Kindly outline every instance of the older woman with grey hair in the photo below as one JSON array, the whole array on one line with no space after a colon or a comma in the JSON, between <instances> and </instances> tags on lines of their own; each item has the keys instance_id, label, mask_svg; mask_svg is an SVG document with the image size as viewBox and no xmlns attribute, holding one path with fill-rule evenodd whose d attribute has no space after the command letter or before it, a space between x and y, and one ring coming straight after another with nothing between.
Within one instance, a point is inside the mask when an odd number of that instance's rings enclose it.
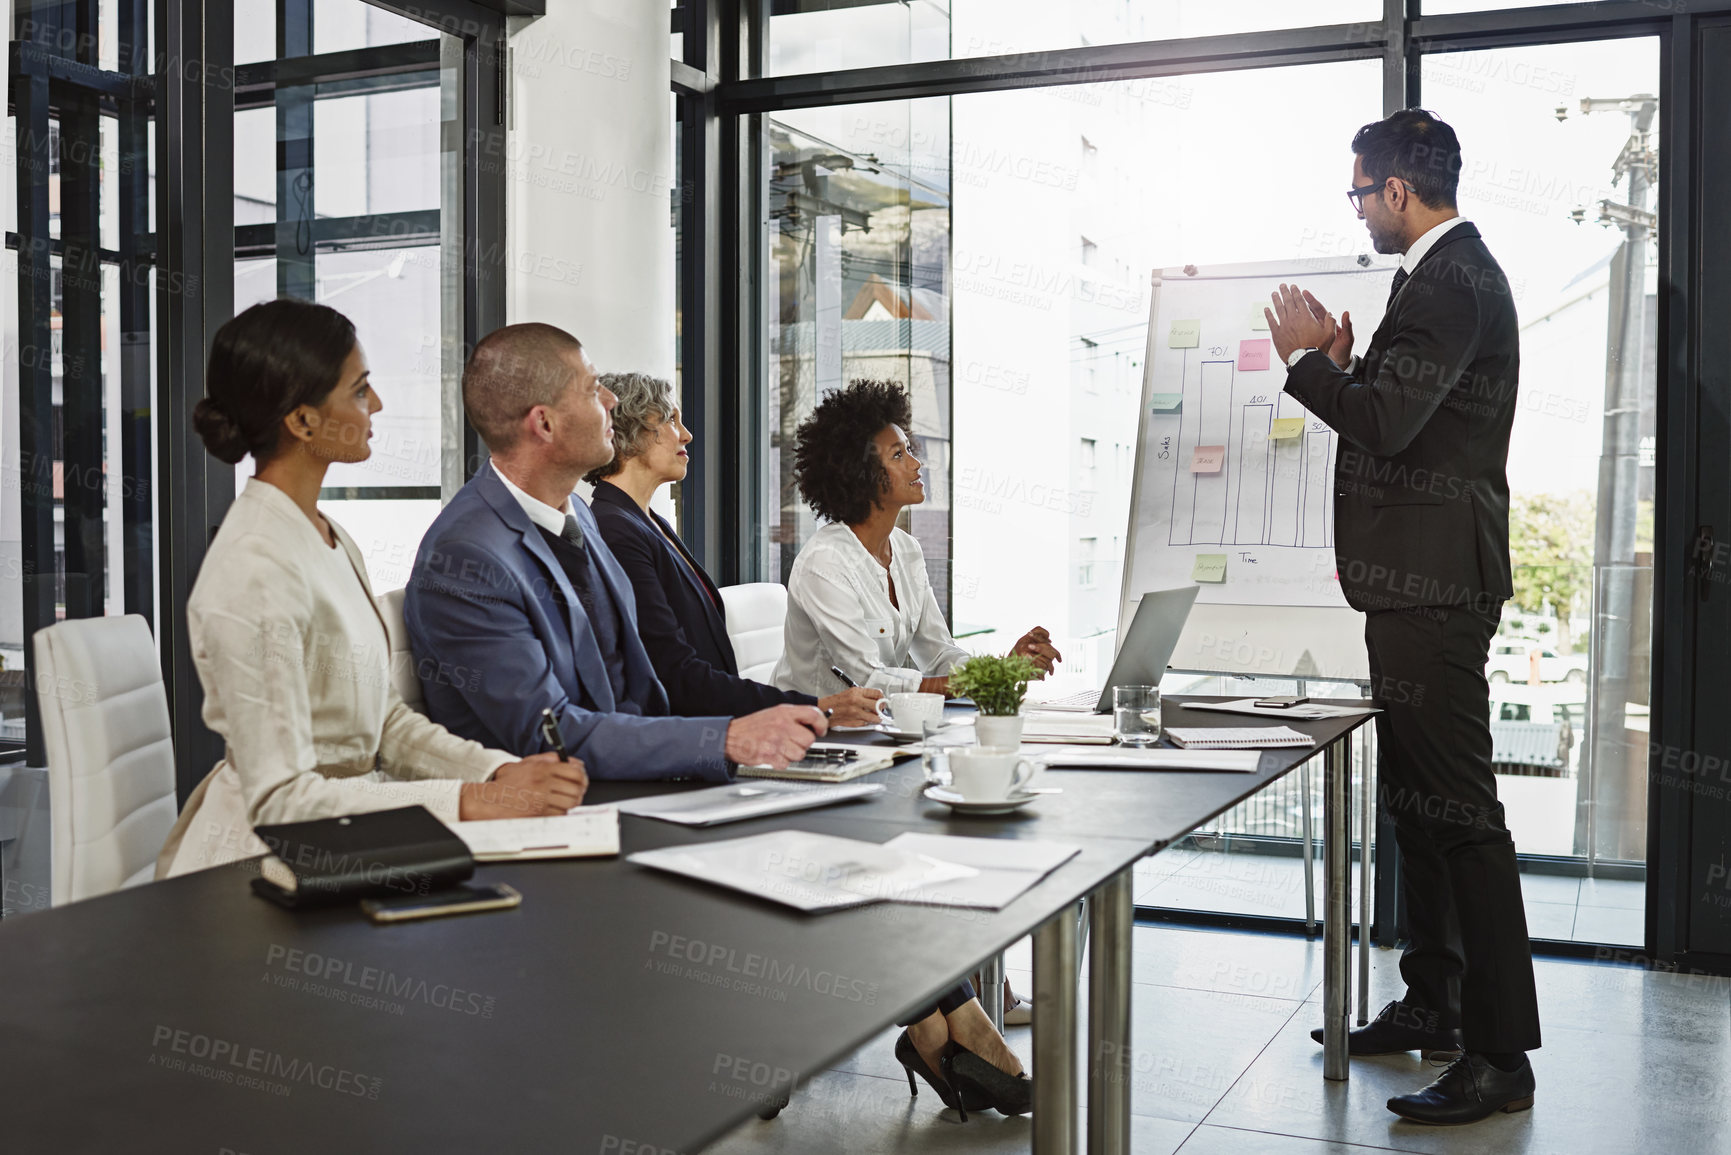
<instances>
[{"instance_id":1,"label":"older woman with grey hair","mask_svg":"<svg viewBox=\"0 0 1731 1155\"><path fill-rule=\"evenodd\" d=\"M821 699L742 678L726 629L725 609L715 584L697 563L668 522L649 508L660 486L685 479L692 436L680 421L680 412L668 382L643 373L604 374L600 382L619 398L612 416L615 458L584 478L596 486L592 502L600 534L630 578L635 591L639 632L657 675L667 690L671 713L687 716L740 716L783 703L815 704L832 712L832 725L863 725L878 722L878 690L852 689Z\"/></svg>"}]
</instances>

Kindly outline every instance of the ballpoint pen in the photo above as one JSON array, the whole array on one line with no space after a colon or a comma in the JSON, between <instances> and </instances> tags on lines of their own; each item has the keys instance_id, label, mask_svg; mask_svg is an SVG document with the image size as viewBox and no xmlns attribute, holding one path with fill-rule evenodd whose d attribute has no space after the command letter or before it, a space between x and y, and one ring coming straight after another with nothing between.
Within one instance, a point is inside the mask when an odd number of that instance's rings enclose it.
<instances>
[{"instance_id":1,"label":"ballpoint pen","mask_svg":"<svg viewBox=\"0 0 1731 1155\"><path fill-rule=\"evenodd\" d=\"M540 727L544 743L559 755L561 762L568 762L570 758L560 732L554 711L550 708L545 708L542 712Z\"/></svg>"},{"instance_id":2,"label":"ballpoint pen","mask_svg":"<svg viewBox=\"0 0 1731 1155\"><path fill-rule=\"evenodd\" d=\"M859 688L858 684L845 672L838 665L831 665L831 672L849 689ZM880 697L876 702L875 707L880 717L884 716L884 711L888 701ZM832 711L826 711L826 715Z\"/></svg>"}]
</instances>

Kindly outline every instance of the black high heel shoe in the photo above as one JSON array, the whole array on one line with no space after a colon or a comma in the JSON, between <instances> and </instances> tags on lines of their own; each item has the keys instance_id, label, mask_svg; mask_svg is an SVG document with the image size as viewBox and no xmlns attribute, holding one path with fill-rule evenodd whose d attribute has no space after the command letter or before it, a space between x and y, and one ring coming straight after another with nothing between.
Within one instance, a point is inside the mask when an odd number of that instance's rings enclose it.
<instances>
[{"instance_id":1,"label":"black high heel shoe","mask_svg":"<svg viewBox=\"0 0 1731 1155\"><path fill-rule=\"evenodd\" d=\"M991 1108L1006 1116L1026 1114L1032 1110L1032 1080L1025 1074L1011 1075L957 1044L952 1043L941 1064L943 1076L959 1097L975 1104L975 1110Z\"/></svg>"},{"instance_id":2,"label":"black high heel shoe","mask_svg":"<svg viewBox=\"0 0 1731 1155\"><path fill-rule=\"evenodd\" d=\"M914 1077L917 1074L928 1083L941 1099L945 1106L958 1111L961 1121L966 1122L968 1117L968 1101L940 1074L932 1071L911 1041L905 1028L895 1043L894 1054L907 1073L911 1097L917 1097L918 1092ZM949 1062L949 1048L939 1065L947 1066ZM974 1104L977 1111L981 1104Z\"/></svg>"}]
</instances>

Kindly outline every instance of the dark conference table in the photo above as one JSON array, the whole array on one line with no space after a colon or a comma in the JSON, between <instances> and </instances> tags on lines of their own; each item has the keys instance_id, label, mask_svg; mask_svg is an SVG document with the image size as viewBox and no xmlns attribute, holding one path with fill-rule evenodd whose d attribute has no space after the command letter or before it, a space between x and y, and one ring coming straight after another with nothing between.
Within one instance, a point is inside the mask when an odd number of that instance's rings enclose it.
<instances>
[{"instance_id":1,"label":"dark conference table","mask_svg":"<svg viewBox=\"0 0 1731 1155\"><path fill-rule=\"evenodd\" d=\"M244 862L0 923L0 1075L6 1090L0 1138L8 1152L281 1152L577 1151L613 1155L686 1155L726 1133L796 1080L820 1071L949 988L980 961L1033 932L1035 964L1033 1148L1042 1154L1077 1150L1076 901L1090 895L1089 1150L1128 1151L1131 881L1134 864L1318 753L1325 752L1326 1028L1344 1074L1347 959L1346 737L1365 717L1293 725L1319 738L1316 749L1266 751L1255 774L1049 770L1046 783L1065 788L1012 816L962 819L924 798L918 760L879 773L886 795L858 803L699 830L623 816L621 858L483 865L476 879L515 885L525 899L518 910L377 928L351 907L293 915L251 896ZM1082 851L1000 912L882 904L814 916L626 863L623 852L792 827L881 842L905 830L1074 842ZM590 802L646 792L642 785L596 784ZM1188 712L1186 725L1237 725L1233 715Z\"/></svg>"}]
</instances>

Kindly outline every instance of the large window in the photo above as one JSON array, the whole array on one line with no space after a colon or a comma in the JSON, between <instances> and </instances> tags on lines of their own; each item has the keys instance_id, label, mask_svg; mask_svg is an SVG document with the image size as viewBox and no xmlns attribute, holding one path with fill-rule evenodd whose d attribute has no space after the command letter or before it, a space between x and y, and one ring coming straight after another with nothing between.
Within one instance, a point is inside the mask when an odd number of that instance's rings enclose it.
<instances>
[{"instance_id":1,"label":"large window","mask_svg":"<svg viewBox=\"0 0 1731 1155\"><path fill-rule=\"evenodd\" d=\"M370 462L333 470L322 501L360 542L379 590L403 584L418 536L469 468L457 384L466 340L504 320L503 228L505 125L500 75L504 21L463 0L245 0L204 6L202 19L181 20L179 1L19 0L11 5L6 116L0 124L0 223L4 228L3 391L0 408L0 775L39 774L45 760L30 679L33 632L64 618L137 612L157 631L184 793L221 752L200 721L201 693L186 640L184 603L239 478L205 454L190 426L210 338L234 308L285 294L329 302L354 318L385 404Z\"/></svg>"},{"instance_id":2,"label":"large window","mask_svg":"<svg viewBox=\"0 0 1731 1155\"><path fill-rule=\"evenodd\" d=\"M454 38L356 0L251 0L253 20L236 23L236 59L259 61L254 76L269 68L276 82L237 106L234 161L236 226L235 310L285 294L330 304L354 321L384 410L377 416L371 457L365 462L331 467L321 505L352 535L364 555L376 593L406 585L417 544L451 486L463 480L457 395L462 349L445 322L460 318L460 279L448 275L460 216L452 174L457 168L460 45ZM237 466L237 486L254 470L249 458Z\"/></svg>"},{"instance_id":3,"label":"large window","mask_svg":"<svg viewBox=\"0 0 1731 1155\"><path fill-rule=\"evenodd\" d=\"M1537 937L1636 944L1643 939L1641 869L1646 853L1656 449L1660 50L1656 38L1426 56L1423 63L1424 103L1455 126L1463 142L1462 212L1476 223L1512 281L1521 328L1520 404L1510 448L1511 540L1516 584L1489 665L1500 793L1522 854L1571 861L1584 869L1528 879L1529 925ZM1529 869L1558 869L1529 857Z\"/></svg>"},{"instance_id":4,"label":"large window","mask_svg":"<svg viewBox=\"0 0 1731 1155\"><path fill-rule=\"evenodd\" d=\"M911 517L954 632L975 649L999 649L1037 620L1067 655L1050 693L1097 685L1115 651L1153 272L1167 267L1358 258L1372 246L1339 194L1350 183L1352 133L1413 93L1458 129L1466 156L1459 200L1511 277L1522 327L1523 369L1510 464L1515 589L1487 667L1498 785L1521 856L1534 938L1625 945L1642 942L1658 472L1659 43L1640 38L1492 48L1400 57L1388 46L1381 5L1346 0L1303 8L1304 22L1351 24L1307 48L1315 28L1247 37L1209 51L1267 54L1253 64L1173 74L1163 61L1183 43L1094 53L1088 47L1275 30L1299 19L1292 5L867 3L794 0L771 10L764 80L748 86L766 128L762 230L771 270L759 333L767 350L764 519L771 541L758 573L782 579L814 525L789 480L793 430L823 392L860 376L890 377L910 387L934 498ZM1296 775L1214 821L1180 852L1158 857L1138 884L1139 904L1271 919L1304 918L1313 893L1300 852L1321 786ZM1356 683L1183 676L1172 690L1359 695ZM866 93L880 81L885 92L928 95L867 103L830 103L825 86ZM1283 136L1277 111L1301 98L1304 139ZM1389 872L1378 872L1378 918L1398 918ZM1094 59L1100 69L1149 75L1089 84ZM1032 88L1026 74L1057 70L1068 83ZM1374 750L1368 738L1353 750L1357 783ZM988 67L944 63L977 56L1002 56ZM1426 4L1426 15L1486 6ZM1407 30L1422 45L1427 22L1415 16Z\"/></svg>"},{"instance_id":5,"label":"large window","mask_svg":"<svg viewBox=\"0 0 1731 1155\"><path fill-rule=\"evenodd\" d=\"M777 0L772 27L769 68L772 74L808 73L880 65L1050 51L1096 45L1241 33L1309 24L1360 24L1381 19L1382 5L1376 0L1309 0L1301 6L1283 0L1074 0L1066 5L1033 0L805 0Z\"/></svg>"},{"instance_id":6,"label":"large window","mask_svg":"<svg viewBox=\"0 0 1731 1155\"><path fill-rule=\"evenodd\" d=\"M940 603L950 614L950 430L951 376L950 112L948 99L803 110L769 121L766 220L773 282L764 316L770 369L764 517L771 574L783 581L816 522L794 487L792 468L795 430L821 397L855 379L893 380L913 394L914 434L927 479L927 501L910 512L905 527L920 540Z\"/></svg>"},{"instance_id":7,"label":"large window","mask_svg":"<svg viewBox=\"0 0 1731 1155\"><path fill-rule=\"evenodd\" d=\"M0 143L0 211L5 229L4 398L0 413L0 737L0 752L22 748L34 705L25 674L29 635L61 618L131 612L153 615L154 579L150 237L147 6L102 4L83 4L13 4L7 114Z\"/></svg>"}]
</instances>

